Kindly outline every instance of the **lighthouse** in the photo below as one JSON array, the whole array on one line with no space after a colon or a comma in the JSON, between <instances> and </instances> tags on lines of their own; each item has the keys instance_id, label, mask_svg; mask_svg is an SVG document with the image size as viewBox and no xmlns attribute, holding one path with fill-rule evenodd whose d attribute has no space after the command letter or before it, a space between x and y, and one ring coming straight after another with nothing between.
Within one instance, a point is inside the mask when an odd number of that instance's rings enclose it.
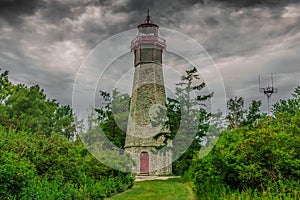
<instances>
[{"instance_id":1,"label":"lighthouse","mask_svg":"<svg viewBox=\"0 0 300 200\"><path fill-rule=\"evenodd\" d=\"M132 171L137 174L144 175L156 175L171 174L172 154L172 142L168 141L167 148L160 149L159 147L163 144L164 138L163 136L155 138L156 134L169 132L169 129L166 125L166 106L165 108L166 99L162 63L163 62L162 58L163 52L166 48L166 41L159 36L159 26L153 23L149 15L149 11L148 9L145 21L137 27L138 31L137 35L131 42L131 51L134 55L134 76L127 130L126 134L125 149L126 151L131 153L134 164Z\"/></svg>"}]
</instances>

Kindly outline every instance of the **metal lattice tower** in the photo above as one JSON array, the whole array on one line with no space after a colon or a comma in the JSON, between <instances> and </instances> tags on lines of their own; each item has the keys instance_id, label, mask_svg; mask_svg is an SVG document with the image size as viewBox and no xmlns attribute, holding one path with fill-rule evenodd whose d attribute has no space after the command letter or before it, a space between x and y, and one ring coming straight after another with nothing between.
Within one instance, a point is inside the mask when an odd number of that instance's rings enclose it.
<instances>
[{"instance_id":1,"label":"metal lattice tower","mask_svg":"<svg viewBox=\"0 0 300 200\"><path fill-rule=\"evenodd\" d=\"M261 79L260 74L258 78L259 84L259 92L263 92L266 96L267 98L267 102L268 116L271 116L271 112L270 107L271 97L273 93L277 93L278 92L278 88L274 88L273 83L274 82L273 79L273 74L271 74L271 87L268 83L268 85L264 87L261 87Z\"/></svg>"}]
</instances>

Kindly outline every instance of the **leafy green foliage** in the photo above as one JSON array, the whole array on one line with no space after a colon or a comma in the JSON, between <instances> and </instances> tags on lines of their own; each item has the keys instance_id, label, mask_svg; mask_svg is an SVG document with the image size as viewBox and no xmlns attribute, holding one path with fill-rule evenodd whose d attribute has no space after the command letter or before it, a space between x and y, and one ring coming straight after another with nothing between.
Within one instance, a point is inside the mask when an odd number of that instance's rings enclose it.
<instances>
[{"instance_id":1,"label":"leafy green foliage","mask_svg":"<svg viewBox=\"0 0 300 200\"><path fill-rule=\"evenodd\" d=\"M7 97L8 96L13 92L13 88L11 83L8 78L8 71L4 71L4 72L0 74L0 103L2 104L3 102ZM0 69L1 71L1 67Z\"/></svg>"},{"instance_id":2,"label":"leafy green foliage","mask_svg":"<svg viewBox=\"0 0 300 200\"><path fill-rule=\"evenodd\" d=\"M119 172L100 163L96 158L91 155L79 140L75 140L74 136L75 130L73 111L69 106L62 106L54 100L49 100L38 85L28 87L24 85L13 85L8 79L8 72L0 73L0 199L101 199L123 191L133 186L133 178L131 174Z\"/></svg>"},{"instance_id":3,"label":"leafy green foliage","mask_svg":"<svg viewBox=\"0 0 300 200\"><path fill-rule=\"evenodd\" d=\"M0 77L0 125L4 126L7 130L12 129L20 131L37 132L44 133L50 136L52 132L60 133L70 139L73 137L76 130L74 116L72 110L69 106L60 106L59 103L54 100L48 100L44 92L38 85L28 87L22 84L14 85L8 80L8 72L3 72Z\"/></svg>"},{"instance_id":4,"label":"leafy green foliage","mask_svg":"<svg viewBox=\"0 0 300 200\"><path fill-rule=\"evenodd\" d=\"M274 105L273 108L273 112L275 116L279 114L279 115L292 116L299 112L300 108L300 86L298 86L293 93L291 98L287 100L281 100Z\"/></svg>"},{"instance_id":5,"label":"leafy green foliage","mask_svg":"<svg viewBox=\"0 0 300 200\"><path fill-rule=\"evenodd\" d=\"M96 108L95 111L97 112L99 124L102 130L109 140L116 146L120 148L124 149L126 135L127 125L129 110L129 106L130 98L128 94L121 94L116 90L112 90L112 96L108 93L100 90L100 94L104 100L104 104L101 108Z\"/></svg>"},{"instance_id":6,"label":"leafy green foliage","mask_svg":"<svg viewBox=\"0 0 300 200\"><path fill-rule=\"evenodd\" d=\"M227 103L227 107L229 111L228 116L227 114L226 118L228 121L228 129L235 129L239 127L247 125L251 125L257 120L261 118L266 118L266 114L260 113L260 111L261 101L252 100L251 104L249 106L248 110L244 110L244 99L241 97L236 97L233 99L229 99Z\"/></svg>"},{"instance_id":7,"label":"leafy green foliage","mask_svg":"<svg viewBox=\"0 0 300 200\"><path fill-rule=\"evenodd\" d=\"M208 121L210 114L206 112L204 102L213 96L212 94L202 95L198 94L201 90L205 87L205 83L201 81L196 68L191 69L186 71L186 75L181 77L181 82L177 84L176 93L176 98L174 99L168 98L167 105L167 116L168 118L167 125L170 129L170 133L161 133L154 137L157 138L162 135L164 136L165 140L164 145L166 145L169 140L173 140L173 156L178 157L177 155L181 155L173 164L173 173L180 175L184 173L188 168L190 164L193 157L195 151L199 150L201 147L201 139L209 127ZM186 149L187 140L191 139L190 146ZM172 139L176 136L176 140ZM194 93L199 95L195 95L193 96Z\"/></svg>"},{"instance_id":8,"label":"leafy green foliage","mask_svg":"<svg viewBox=\"0 0 300 200\"><path fill-rule=\"evenodd\" d=\"M294 95L290 100L282 100L274 106L275 114L273 118L268 118L264 117L257 119L258 115L252 114L258 112L259 104L254 102L249 112L248 118L250 122L256 121L253 123L247 123L238 127L233 130L224 131L219 139L217 144L210 153L209 155L202 159L195 157L189 170L190 177L196 185L196 190L199 195L206 193L216 193L221 190L226 191L238 190L236 191L250 190L260 192L269 191L273 193L281 194L285 193L289 196L300 197L299 183L300 177L300 157L299 153L300 147L300 116L299 95Z\"/></svg>"},{"instance_id":9,"label":"leafy green foliage","mask_svg":"<svg viewBox=\"0 0 300 200\"><path fill-rule=\"evenodd\" d=\"M249 125L253 124L256 120L258 120L262 117L266 115L260 113L260 111L261 101L259 101L253 100L249 106L248 112L247 113L246 118L243 123L243 125Z\"/></svg>"},{"instance_id":10,"label":"leafy green foliage","mask_svg":"<svg viewBox=\"0 0 300 200\"><path fill-rule=\"evenodd\" d=\"M229 112L226 118L228 119L229 123L228 128L230 129L234 129L240 126L244 118L244 115L245 111L243 110L244 104L244 100L241 96L240 98L235 97L234 99L229 99L229 102L228 100L227 105Z\"/></svg>"},{"instance_id":11,"label":"leafy green foliage","mask_svg":"<svg viewBox=\"0 0 300 200\"><path fill-rule=\"evenodd\" d=\"M11 196L16 195L21 192L23 187L28 187L30 184L30 180L35 177L36 173L34 166L28 159L20 157L19 154L13 152L9 152L5 151L6 152L1 152L0 157L0 167L1 165L0 172L0 197L6 197L7 195L8 194L13 195Z\"/></svg>"},{"instance_id":12,"label":"leafy green foliage","mask_svg":"<svg viewBox=\"0 0 300 200\"><path fill-rule=\"evenodd\" d=\"M0 178L1 176L0 187L2 192L0 197L14 196L19 198L28 199L56 199L60 198L65 199L93 199L97 198L101 199L125 190L133 185L133 179L130 174L122 173L108 167L101 163L88 152L80 141L71 142L60 135L54 133L49 137L45 135L34 133L7 131L3 130L0 133L1 148L0 146L1 156Z\"/></svg>"}]
</instances>

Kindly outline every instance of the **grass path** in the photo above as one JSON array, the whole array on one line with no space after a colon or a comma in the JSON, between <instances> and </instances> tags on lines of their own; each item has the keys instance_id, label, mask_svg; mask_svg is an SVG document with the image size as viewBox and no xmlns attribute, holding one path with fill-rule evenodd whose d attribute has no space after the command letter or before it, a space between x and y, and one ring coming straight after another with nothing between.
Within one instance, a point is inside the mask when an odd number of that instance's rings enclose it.
<instances>
[{"instance_id":1,"label":"grass path","mask_svg":"<svg viewBox=\"0 0 300 200\"><path fill-rule=\"evenodd\" d=\"M111 198L106 199L108 200L194 200L196 199L194 194L192 190L189 185L185 183L181 183L179 178L171 178L173 179L163 180L154 180L148 181L136 182L134 187L130 190L126 191Z\"/></svg>"}]
</instances>

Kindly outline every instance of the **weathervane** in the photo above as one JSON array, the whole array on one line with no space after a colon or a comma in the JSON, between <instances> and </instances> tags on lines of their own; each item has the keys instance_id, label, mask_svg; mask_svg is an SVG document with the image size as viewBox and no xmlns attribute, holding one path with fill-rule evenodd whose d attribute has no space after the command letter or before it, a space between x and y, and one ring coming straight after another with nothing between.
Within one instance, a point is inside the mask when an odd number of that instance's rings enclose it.
<instances>
[{"instance_id":1,"label":"weathervane","mask_svg":"<svg viewBox=\"0 0 300 200\"><path fill-rule=\"evenodd\" d=\"M273 87L273 74L271 74L271 87L269 84L265 87L261 87L261 81L260 74L258 78L259 84L259 92L263 92L266 96L267 97L268 111L268 116L271 116L270 105L271 97L273 93L277 93L278 91L278 89Z\"/></svg>"}]
</instances>

